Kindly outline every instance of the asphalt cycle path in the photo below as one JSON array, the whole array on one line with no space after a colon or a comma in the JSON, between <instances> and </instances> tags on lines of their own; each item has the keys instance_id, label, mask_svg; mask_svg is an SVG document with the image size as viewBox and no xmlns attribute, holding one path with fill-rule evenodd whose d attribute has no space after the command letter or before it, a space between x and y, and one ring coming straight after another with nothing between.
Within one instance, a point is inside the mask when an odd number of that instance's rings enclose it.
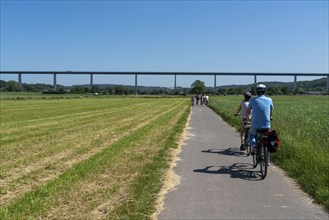
<instances>
[{"instance_id":1,"label":"asphalt cycle path","mask_svg":"<svg viewBox=\"0 0 329 220\"><path fill-rule=\"evenodd\" d=\"M184 141L179 161L174 169L175 173L181 177L180 184L165 196L164 210L158 215L158 219L219 219L329 219L328 213L312 202L310 198L298 188L297 184L285 175L283 171L272 164L269 167L267 177L261 181L258 167L254 169L252 165L252 157L239 150L240 142L239 134L229 125L222 120L219 116L206 106L193 106L187 131L187 137Z\"/></svg>"}]
</instances>

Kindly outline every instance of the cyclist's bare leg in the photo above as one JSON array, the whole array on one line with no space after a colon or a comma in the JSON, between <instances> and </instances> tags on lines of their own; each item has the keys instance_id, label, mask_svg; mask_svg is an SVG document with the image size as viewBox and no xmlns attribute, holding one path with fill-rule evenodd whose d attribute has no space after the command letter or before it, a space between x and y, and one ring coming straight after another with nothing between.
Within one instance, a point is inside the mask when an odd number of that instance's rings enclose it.
<instances>
[{"instance_id":1,"label":"cyclist's bare leg","mask_svg":"<svg viewBox=\"0 0 329 220\"><path fill-rule=\"evenodd\" d=\"M244 136L245 130L243 127L240 132L240 137L241 141L240 150L245 150L244 141Z\"/></svg>"}]
</instances>

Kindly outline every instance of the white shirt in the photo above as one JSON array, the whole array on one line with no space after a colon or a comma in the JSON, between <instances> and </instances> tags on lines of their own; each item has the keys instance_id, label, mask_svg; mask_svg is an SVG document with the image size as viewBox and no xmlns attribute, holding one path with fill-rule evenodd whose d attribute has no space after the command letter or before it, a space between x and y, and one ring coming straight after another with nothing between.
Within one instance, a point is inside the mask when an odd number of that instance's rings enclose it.
<instances>
[{"instance_id":1,"label":"white shirt","mask_svg":"<svg viewBox=\"0 0 329 220\"><path fill-rule=\"evenodd\" d=\"M250 101L245 101L243 100L240 104L242 108L241 113L241 120L242 120L248 108L249 102Z\"/></svg>"}]
</instances>

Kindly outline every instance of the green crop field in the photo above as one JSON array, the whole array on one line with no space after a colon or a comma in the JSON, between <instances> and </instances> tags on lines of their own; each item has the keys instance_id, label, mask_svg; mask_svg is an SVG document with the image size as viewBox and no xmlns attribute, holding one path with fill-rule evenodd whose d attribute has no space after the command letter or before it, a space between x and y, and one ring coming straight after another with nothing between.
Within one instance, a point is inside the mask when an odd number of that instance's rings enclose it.
<instances>
[{"instance_id":1,"label":"green crop field","mask_svg":"<svg viewBox=\"0 0 329 220\"><path fill-rule=\"evenodd\" d=\"M108 98L104 99L92 98L81 98L79 99L67 99L45 100L41 99L11 100L1 100L1 127L0 152L1 156L0 191L0 219L27 219L31 218L50 219L58 218L81 219L113 218L118 219L140 219L151 215L154 211L154 204L162 183L163 173L168 167L170 149L177 147L177 142L185 126L189 112L189 99L175 98Z\"/></svg>"},{"instance_id":2,"label":"green crop field","mask_svg":"<svg viewBox=\"0 0 329 220\"><path fill-rule=\"evenodd\" d=\"M315 199L315 201L323 205L329 210L329 130L329 96L272 96L275 108L273 114L272 128L279 132L281 139L281 147L279 152L271 155L271 162L275 163L281 167L300 184L303 189ZM225 120L237 129L240 129L240 118L233 116L239 104L243 98L242 96L223 96L219 97L212 97L210 103L211 107Z\"/></svg>"}]
</instances>

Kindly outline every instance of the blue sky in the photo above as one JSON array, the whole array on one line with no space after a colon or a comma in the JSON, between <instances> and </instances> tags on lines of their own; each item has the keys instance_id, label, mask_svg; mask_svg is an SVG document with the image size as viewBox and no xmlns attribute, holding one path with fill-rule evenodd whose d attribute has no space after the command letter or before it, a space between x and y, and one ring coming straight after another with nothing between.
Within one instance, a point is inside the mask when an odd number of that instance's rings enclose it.
<instances>
[{"instance_id":1,"label":"blue sky","mask_svg":"<svg viewBox=\"0 0 329 220\"><path fill-rule=\"evenodd\" d=\"M329 72L328 17L328 1L174 1L5 1L1 0L1 71L8 71L121 71L153 71L234 72L279 72L306 73L310 72L323 73ZM173 86L175 79L171 76L139 76L138 85ZM134 85L134 76L95 76L94 83L110 83ZM213 86L213 76L177 76L177 86L189 87L197 79L204 81L207 86ZM68 85L89 83L89 75L58 75L57 84ZM254 82L252 77L217 76L217 85L234 84L246 84ZM23 83L52 83L52 75L23 75ZM293 81L293 77L257 77L258 81ZM16 75L2 75L1 80L17 79ZM298 80L310 80L317 77L299 77Z\"/></svg>"}]
</instances>

